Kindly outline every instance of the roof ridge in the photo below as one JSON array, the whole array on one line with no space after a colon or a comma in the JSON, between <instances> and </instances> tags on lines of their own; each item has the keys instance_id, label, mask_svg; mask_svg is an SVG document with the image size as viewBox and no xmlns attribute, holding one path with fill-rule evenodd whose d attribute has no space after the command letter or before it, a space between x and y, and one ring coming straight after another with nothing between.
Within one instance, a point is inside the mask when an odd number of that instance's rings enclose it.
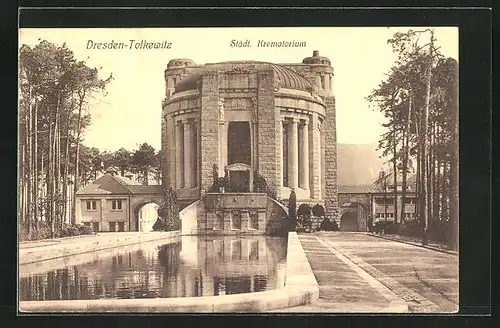
<instances>
[{"instance_id":1,"label":"roof ridge","mask_svg":"<svg viewBox=\"0 0 500 328\"><path fill-rule=\"evenodd\" d=\"M112 177L112 179L119 183L121 186L125 188L128 192L132 194L132 192L128 187L128 185L124 183L124 182L119 179L117 179L114 175L107 173L105 173Z\"/></svg>"}]
</instances>

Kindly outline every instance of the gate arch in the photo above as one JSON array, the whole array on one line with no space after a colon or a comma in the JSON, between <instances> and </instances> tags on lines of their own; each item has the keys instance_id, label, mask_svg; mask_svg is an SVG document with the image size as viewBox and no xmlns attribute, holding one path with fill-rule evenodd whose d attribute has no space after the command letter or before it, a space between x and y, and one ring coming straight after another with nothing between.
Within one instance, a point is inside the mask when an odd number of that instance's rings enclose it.
<instances>
[{"instance_id":1,"label":"gate arch","mask_svg":"<svg viewBox=\"0 0 500 328\"><path fill-rule=\"evenodd\" d=\"M141 231L141 226L140 217L141 211L146 205L155 204L158 208L161 204L162 203L160 201L155 199L151 199L149 200L145 200L141 202L134 206L133 214L135 231ZM156 220L158 216L157 213L154 213L154 220L153 225Z\"/></svg>"},{"instance_id":2,"label":"gate arch","mask_svg":"<svg viewBox=\"0 0 500 328\"><path fill-rule=\"evenodd\" d=\"M351 202L346 206L342 206L340 213L340 231L359 231L363 232L368 231L367 226L367 219L370 212L369 207L365 204L357 202Z\"/></svg>"}]
</instances>

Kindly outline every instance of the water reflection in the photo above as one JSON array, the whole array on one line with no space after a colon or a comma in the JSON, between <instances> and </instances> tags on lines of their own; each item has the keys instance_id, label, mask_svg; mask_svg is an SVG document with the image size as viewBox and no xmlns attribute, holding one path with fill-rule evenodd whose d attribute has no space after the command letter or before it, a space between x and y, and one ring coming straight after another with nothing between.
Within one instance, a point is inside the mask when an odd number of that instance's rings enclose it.
<instances>
[{"instance_id":1,"label":"water reflection","mask_svg":"<svg viewBox=\"0 0 500 328\"><path fill-rule=\"evenodd\" d=\"M257 236L249 237L204 237L186 236L180 241L167 244L149 243L139 245L136 250L125 250L112 256L98 257L93 261L36 274L23 274L19 282L20 301L33 300L115 299L171 297L193 297L255 292L284 287L285 282L286 256L286 239L274 237Z\"/></svg>"}]
</instances>

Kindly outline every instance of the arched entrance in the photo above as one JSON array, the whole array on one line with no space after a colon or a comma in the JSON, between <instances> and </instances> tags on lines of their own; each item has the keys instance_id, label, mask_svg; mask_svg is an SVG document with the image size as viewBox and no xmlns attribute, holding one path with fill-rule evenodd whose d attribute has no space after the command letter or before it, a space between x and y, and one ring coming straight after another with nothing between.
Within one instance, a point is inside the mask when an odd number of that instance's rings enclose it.
<instances>
[{"instance_id":1,"label":"arched entrance","mask_svg":"<svg viewBox=\"0 0 500 328\"><path fill-rule=\"evenodd\" d=\"M341 216L341 220L340 231L358 231L363 232L368 231L367 223L369 212L367 205L360 203L354 202L350 202L352 203L347 203L342 206L344 211Z\"/></svg>"},{"instance_id":2,"label":"arched entrance","mask_svg":"<svg viewBox=\"0 0 500 328\"><path fill-rule=\"evenodd\" d=\"M153 226L156 221L158 217L157 212L159 205L154 202L145 203L137 207L136 212L136 226L138 231L143 232L148 232L153 231Z\"/></svg>"},{"instance_id":3,"label":"arched entrance","mask_svg":"<svg viewBox=\"0 0 500 328\"><path fill-rule=\"evenodd\" d=\"M352 210L350 210L344 213L341 218L340 231L358 231L358 218L356 209Z\"/></svg>"}]
</instances>

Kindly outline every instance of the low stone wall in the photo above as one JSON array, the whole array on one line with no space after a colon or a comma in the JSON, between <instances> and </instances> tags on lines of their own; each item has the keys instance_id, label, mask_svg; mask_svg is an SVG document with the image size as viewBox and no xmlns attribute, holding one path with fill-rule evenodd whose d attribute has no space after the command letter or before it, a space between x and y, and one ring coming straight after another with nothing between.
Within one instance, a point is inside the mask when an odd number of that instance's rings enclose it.
<instances>
[{"instance_id":1,"label":"low stone wall","mask_svg":"<svg viewBox=\"0 0 500 328\"><path fill-rule=\"evenodd\" d=\"M182 210L180 214L183 235L286 235L288 228L286 219L288 216L286 208L269 197L264 193L207 193L203 198Z\"/></svg>"},{"instance_id":2,"label":"low stone wall","mask_svg":"<svg viewBox=\"0 0 500 328\"><path fill-rule=\"evenodd\" d=\"M19 303L20 312L27 313L53 313L60 312L81 313L104 312L122 312L165 313L171 312L184 313L243 312L260 312L286 308L313 303L319 299L319 288L302 246L295 231L288 234L287 259L287 275L285 288L260 292L217 296L173 298L135 299L91 300L57 301L24 301Z\"/></svg>"},{"instance_id":3,"label":"low stone wall","mask_svg":"<svg viewBox=\"0 0 500 328\"><path fill-rule=\"evenodd\" d=\"M19 250L19 266L23 265L33 263L72 256L90 252L95 252L127 245L131 245L151 241L172 238L180 235L180 231L174 231L170 232L129 232L107 233L102 233L95 235L76 238L70 238L62 240L55 240L45 245L41 242L38 247L36 243L30 244L22 244Z\"/></svg>"}]
</instances>

